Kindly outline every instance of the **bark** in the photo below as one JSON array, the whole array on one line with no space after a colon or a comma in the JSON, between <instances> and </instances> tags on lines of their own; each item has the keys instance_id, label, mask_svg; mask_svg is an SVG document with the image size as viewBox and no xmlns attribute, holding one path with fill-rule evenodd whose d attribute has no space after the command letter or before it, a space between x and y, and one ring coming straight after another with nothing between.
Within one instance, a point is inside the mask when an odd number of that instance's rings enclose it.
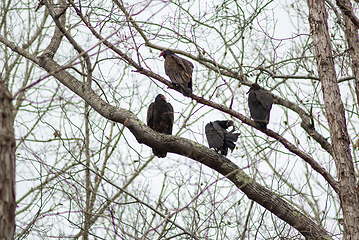
<instances>
[{"instance_id":1,"label":"bark","mask_svg":"<svg viewBox=\"0 0 359 240\"><path fill-rule=\"evenodd\" d=\"M242 171L239 167L229 160L210 149L202 145L186 139L179 137L157 133L144 124L135 114L128 110L114 107L102 100L88 85L77 80L54 61L43 55L38 62L43 68L71 90L82 98L100 114L108 119L124 124L132 133L136 138L139 143L143 143L150 147L154 147L191 158L217 171L225 176L250 198L267 209L278 217L297 229L302 235L308 239L332 239L324 229L292 206L287 202L276 194L270 191L256 182Z\"/></svg>"},{"instance_id":2,"label":"bark","mask_svg":"<svg viewBox=\"0 0 359 240\"><path fill-rule=\"evenodd\" d=\"M303 109L296 104L278 96L274 96L275 100L275 103L288 108L297 113L302 119L301 127L315 140L330 154L332 155L331 145L326 139L313 128L309 114ZM227 67L211 59L204 58L201 54L197 57L189 53L176 49L170 49L174 52L187 57L201 64L207 68L219 73L222 75L238 80L247 86L251 86L252 82L248 81L246 77L238 73L237 71ZM154 74L145 70L139 65L133 61L99 34L91 24L84 16L72 0L68 0L68 1L76 11L78 15L94 35L110 49L123 58L123 60L132 66L137 69L137 71L160 81L169 87L177 90L175 86L169 85L166 81ZM138 26L120 2L116 1L116 3L127 17L127 18L139 33L142 37L148 47L162 51L166 48L156 45L150 42L143 31ZM298 78L311 79L315 79L320 80L316 77L305 76L301 76ZM330 183L334 190L336 191L335 182L326 180ZM262 70L268 72L273 78L273 74L266 69ZM314 168L317 172L318 167ZM293 76L289 77L293 79Z\"/></svg>"},{"instance_id":3,"label":"bark","mask_svg":"<svg viewBox=\"0 0 359 240\"><path fill-rule=\"evenodd\" d=\"M9 48L36 63L75 93L81 97L100 114L108 119L124 124L133 134L139 143L143 143L150 147L157 147L169 152L176 153L193 159L202 163L226 176L234 170L238 171L227 178L231 181L249 197L301 232L307 239L331 239L327 232L320 226L314 223L310 218L305 216L277 195L254 182L251 178L246 175L234 164L227 159L222 157L206 147L186 139L177 137L159 134L148 127L131 112L125 109L120 109L112 106L105 102L88 87L87 84L80 82L65 70L69 66L60 66L52 59L45 55L36 58L13 43L8 41L0 35L0 41L6 44ZM310 164L312 168L322 175L328 182L336 192L339 192L339 185L329 173L323 168L310 156L296 147L279 134L268 129L261 131L269 136L275 138L280 142L291 152L297 155ZM255 127L254 121L227 107L207 100L192 94L191 98L203 104L210 106L235 117L250 126ZM170 88L178 90L175 86L158 75L139 66L126 55L109 43L108 47L118 53L123 59L131 65L136 67L138 72L147 76L158 80L166 85Z\"/></svg>"},{"instance_id":4,"label":"bark","mask_svg":"<svg viewBox=\"0 0 359 240\"><path fill-rule=\"evenodd\" d=\"M356 180L351 152L349 146L350 142L346 126L346 122L343 103L342 104L339 88L336 77L330 42L327 20L327 14L323 0L308 0L310 27L316 54L316 58L319 76L321 80L322 89L326 113L328 121L332 143L332 147L334 159L336 166L338 179L340 188L339 193L343 215L345 235L346 239L359 239L359 205L358 196L356 193Z\"/></svg>"},{"instance_id":5,"label":"bark","mask_svg":"<svg viewBox=\"0 0 359 240\"><path fill-rule=\"evenodd\" d=\"M56 26L54 33L54 34L49 44L45 50L43 54L49 56L47 57L53 58L57 51L60 46L62 38L63 38L63 31L62 31L57 27ZM65 24L66 18L65 12L59 16L57 16L55 22L59 24L56 24L61 26ZM54 10L55 11L52 7L50 3L47 1L43 1L43 3L47 8L52 15L53 17L55 14ZM62 9L65 9L64 2L63 0L62 0L57 10L55 12L60 13Z\"/></svg>"},{"instance_id":6,"label":"bark","mask_svg":"<svg viewBox=\"0 0 359 240\"><path fill-rule=\"evenodd\" d=\"M354 14L353 9L350 1L346 0L337 0L337 4L341 10L343 17L345 25L345 34L349 49L351 61L351 65L355 80L355 87L358 104L359 102L359 45L358 32L359 22L358 18Z\"/></svg>"},{"instance_id":7,"label":"bark","mask_svg":"<svg viewBox=\"0 0 359 240\"><path fill-rule=\"evenodd\" d=\"M99 40L116 54L121 57L124 62L134 67L138 72L161 82L170 88L179 91L178 87L151 71L145 69L139 65L128 56L100 35L84 17L79 9L78 10L71 0L69 1L83 21L91 31ZM316 171L321 174L337 193L339 190L339 185L327 171L310 156L292 144L286 139L280 135L270 130L261 130L269 136L275 138L280 142L291 152L297 155L309 164ZM256 127L255 123L249 119L235 111L222 105L214 103L203 98L193 95L190 97L198 102L212 107L229 114L237 118L243 122L253 127ZM310 124L309 115L303 110L293 103L280 98L278 96L274 96L276 103L281 104L295 111L297 111L303 120L302 126L307 126ZM331 146L322 136L318 137L319 134L313 129L307 132L315 139L332 155ZM15 51L28 58L29 58L27 52L19 51L14 44L2 39L0 34L0 40L5 43ZM192 59L201 61L188 54L183 54ZM39 64L39 59L33 59L31 60ZM67 67L63 67L64 70ZM60 69L56 69L58 72ZM308 127L304 128L308 130Z\"/></svg>"},{"instance_id":8,"label":"bark","mask_svg":"<svg viewBox=\"0 0 359 240\"><path fill-rule=\"evenodd\" d=\"M30 54L19 48L14 44L5 40L0 34L0 40L13 50L36 63L70 89L81 97L99 113L108 119L124 124L132 133L135 136L139 143L143 143L150 147L157 147L167 151L186 156L200 162L224 175L249 197L298 230L304 236L308 239L331 239L327 232L319 225L315 223L308 217L303 214L277 195L257 183L243 172L233 163L224 157L217 154L214 151L192 141L178 137L159 134L148 127L131 112L125 109L116 108L103 101L99 96L95 94L87 84L80 82L64 70L68 66L59 66L52 58L52 54L43 54L40 58L35 58ZM284 145L288 150L297 155L307 162L327 180L335 191L339 191L338 183L333 179L327 171L323 168L310 156L296 147L283 137L270 130L263 130L267 135L276 139ZM125 62L134 67L140 73L158 80L162 82L171 88L175 88L175 86L156 74L143 68L97 33L90 25L89 27L94 35L100 39L107 47L119 55ZM194 95L191 97L198 102L215 108L234 116L250 126L255 126L254 122L235 111L222 105L214 103ZM57 25L61 28L61 24Z\"/></svg>"},{"instance_id":9,"label":"bark","mask_svg":"<svg viewBox=\"0 0 359 240\"><path fill-rule=\"evenodd\" d=\"M15 221L15 209L16 205L15 200L15 141L13 125L14 121L12 113L12 97L4 83L5 82L0 81L0 156L0 240L7 240L14 239Z\"/></svg>"}]
</instances>

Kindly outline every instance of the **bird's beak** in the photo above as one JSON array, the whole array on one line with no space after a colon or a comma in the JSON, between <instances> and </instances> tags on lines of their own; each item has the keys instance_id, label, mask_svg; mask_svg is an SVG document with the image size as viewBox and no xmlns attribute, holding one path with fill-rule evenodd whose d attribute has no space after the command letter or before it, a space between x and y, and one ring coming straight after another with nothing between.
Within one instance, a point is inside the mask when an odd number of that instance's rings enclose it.
<instances>
[{"instance_id":1,"label":"bird's beak","mask_svg":"<svg viewBox=\"0 0 359 240\"><path fill-rule=\"evenodd\" d=\"M159 57L163 56L163 51L162 51L159 56Z\"/></svg>"}]
</instances>

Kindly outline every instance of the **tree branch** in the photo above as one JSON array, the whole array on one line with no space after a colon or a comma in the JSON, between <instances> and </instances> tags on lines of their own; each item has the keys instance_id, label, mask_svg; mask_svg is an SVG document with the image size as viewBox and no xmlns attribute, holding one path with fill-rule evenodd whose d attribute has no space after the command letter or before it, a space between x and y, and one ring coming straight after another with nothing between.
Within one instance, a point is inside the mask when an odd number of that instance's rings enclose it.
<instances>
[{"instance_id":1,"label":"tree branch","mask_svg":"<svg viewBox=\"0 0 359 240\"><path fill-rule=\"evenodd\" d=\"M189 157L215 170L225 176L249 197L298 230L304 236L309 239L315 239L319 236L328 239L332 239L324 230L310 219L301 213L277 195L257 183L247 175L236 165L228 159L218 154L214 151L202 145L186 139L179 137L157 133L147 126L130 111L126 109L117 108L105 102L90 88L85 84L77 80L65 70L57 71L63 68L50 58L42 57L40 60L40 66L50 73L63 84L86 101L89 104L100 114L106 118L123 124L129 129L136 138L139 143L143 143L150 147L156 147L174 153ZM244 117L244 120L249 124L254 125L254 122ZM200 102L207 102L204 99L194 96ZM275 133L269 130L264 131L271 135ZM221 106L225 109L227 107Z\"/></svg>"},{"instance_id":2,"label":"tree branch","mask_svg":"<svg viewBox=\"0 0 359 240\"><path fill-rule=\"evenodd\" d=\"M274 99L276 99L275 104L278 104L288 108L297 113L298 113L302 120L301 126L308 134L310 136L320 144L322 148L332 155L331 144L320 134L313 128L310 117L307 112L296 104L273 94ZM222 75L233 78L237 79L243 84L249 86L252 84L243 74L239 74L231 69L217 63L215 60L204 58L201 53L197 57L189 53L176 49L170 49L175 53L181 54L198 62L205 66L205 67ZM125 15L127 19L133 26L136 30L142 37L145 43L145 45L151 48L156 49L161 51L165 49L164 47L153 44L150 42L145 34L125 8L118 0L113 0ZM271 77L276 78L310 79L317 80L319 81L319 77L313 76L283 75L276 75L267 69L262 67L257 68L268 73ZM81 17L82 13L78 11L79 16ZM82 21L86 21L83 17ZM75 5L72 6L77 9Z\"/></svg>"},{"instance_id":3,"label":"tree branch","mask_svg":"<svg viewBox=\"0 0 359 240\"><path fill-rule=\"evenodd\" d=\"M65 19L66 21L65 14L66 10L68 6L65 0L60 0L60 5L59 10L61 10L57 15L47 0L43 1L50 13L50 14L54 21L57 27L55 28L58 29L61 33L56 34L56 30L53 39L56 39L61 43L61 39L64 35L69 41L74 48L79 54L79 56L83 57L87 67L87 81L91 86L92 76L92 66L89 55L88 54L76 41L69 33L64 27ZM56 35L61 35L61 38L58 37L56 38ZM57 48L59 45L58 43Z\"/></svg>"},{"instance_id":4,"label":"tree branch","mask_svg":"<svg viewBox=\"0 0 359 240\"><path fill-rule=\"evenodd\" d=\"M343 14L349 17L349 18L356 27L357 28L359 28L359 20L355 15L350 5L350 7L349 7L346 1L338 0L336 2L338 6L341 10Z\"/></svg>"},{"instance_id":5,"label":"tree branch","mask_svg":"<svg viewBox=\"0 0 359 240\"><path fill-rule=\"evenodd\" d=\"M336 192L339 192L338 184L330 174L318 163L310 156L306 153L299 149L282 136L270 130L264 130L258 129L269 136L275 138L280 142L291 152L295 154L300 157L308 163L309 163L314 170L321 174ZM117 53L127 62L137 69L138 72L147 76L158 80L168 86L168 87L179 91L178 87L168 81L157 74L143 68L135 62L129 57L105 39L100 35L91 27L90 29L104 44ZM207 105L229 114L237 118L247 125L257 128L256 124L253 121L239 113L227 107L213 102L192 94L190 97L200 103ZM51 68L54 72L50 71L51 75L57 74L65 68L59 66ZM40 58L42 63L38 65L43 67L46 56L42 55ZM12 48L15 52L17 50L16 46L12 45L8 45L14 47ZM34 62L39 62L38 58ZM0 42L1 40L1 34L0 36Z\"/></svg>"}]
</instances>

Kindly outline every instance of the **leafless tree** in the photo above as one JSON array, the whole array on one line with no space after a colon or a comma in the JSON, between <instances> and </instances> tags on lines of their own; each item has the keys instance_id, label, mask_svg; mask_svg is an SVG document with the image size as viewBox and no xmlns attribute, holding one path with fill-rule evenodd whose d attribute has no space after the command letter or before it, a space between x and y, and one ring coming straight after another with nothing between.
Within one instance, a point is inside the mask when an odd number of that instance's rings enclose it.
<instances>
[{"instance_id":1,"label":"leafless tree","mask_svg":"<svg viewBox=\"0 0 359 240\"><path fill-rule=\"evenodd\" d=\"M15 209L16 205L15 200L15 141L13 124L14 120L12 112L12 104L11 106L12 97L4 83L0 81L0 113L1 111L0 120L1 125L0 132L0 172L0 239L8 240L13 239L15 228Z\"/></svg>"},{"instance_id":2,"label":"leafless tree","mask_svg":"<svg viewBox=\"0 0 359 240\"><path fill-rule=\"evenodd\" d=\"M359 71L358 19L355 11L357 2L341 1L291 1L228 1L214 2L178 0L174 1L104 1L42 0L38 2L2 1L0 28L1 79L12 95L13 110L16 145L16 187L15 238L134 239L359 239L359 215L357 182L359 137L358 133ZM236 149L225 158L207 147L203 126L211 120L233 119L241 134ZM159 53L167 48L194 63L192 96L184 97L178 87L170 82L165 74ZM272 93L274 104L268 129L258 129L249 116L246 93L253 82L258 84ZM173 136L157 133L145 125L147 108L158 93L164 94L174 107L175 117ZM165 160L153 157L151 147L169 151ZM9 208L7 214L14 214L15 208Z\"/></svg>"}]
</instances>

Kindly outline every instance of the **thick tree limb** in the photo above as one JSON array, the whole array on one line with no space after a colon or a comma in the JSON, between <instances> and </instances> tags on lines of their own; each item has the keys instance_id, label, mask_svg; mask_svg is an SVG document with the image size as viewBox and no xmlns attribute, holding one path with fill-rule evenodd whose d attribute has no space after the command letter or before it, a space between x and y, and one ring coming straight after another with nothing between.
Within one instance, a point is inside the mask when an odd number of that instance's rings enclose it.
<instances>
[{"instance_id":1,"label":"thick tree limb","mask_svg":"<svg viewBox=\"0 0 359 240\"><path fill-rule=\"evenodd\" d=\"M178 90L179 89L157 74L145 69L135 62L129 57L100 35L85 18L80 11L74 4L71 0L69 0L72 5L76 11L78 15L96 37L101 41L109 48L118 54L126 62L136 68L138 72L145 75L158 80L165 84L170 88ZM272 131L268 130L261 130L266 134L278 140L290 151L297 155L310 164L312 168L323 176L336 192L338 192L338 184L330 174L322 167L311 157L307 154L296 147L283 137L276 133ZM297 111L301 110L302 115L300 115L303 119L303 126L311 131L310 134L314 137L318 136L317 139L326 150L331 154L331 147L329 143L318 133L313 129L309 129L311 124L309 115L305 111L301 109L295 104L290 102L283 99L281 104L286 104L287 107L291 107ZM237 112L231 109L219 104L206 100L203 98L196 96L192 94L190 97L198 102L215 108L219 110L227 113L239 119L243 122L251 126L256 128L254 122ZM279 99L276 95L274 99Z\"/></svg>"},{"instance_id":2,"label":"thick tree limb","mask_svg":"<svg viewBox=\"0 0 359 240\"><path fill-rule=\"evenodd\" d=\"M93 72L92 66L89 55L88 54L75 40L64 27L65 19L66 21L65 14L66 9L68 6L65 0L61 0L60 2L60 6L57 12L59 12L57 15L54 10L51 6L49 2L45 0L43 1L49 11L51 16L56 24L56 28L54 36L52 40L52 41L57 43L56 46L58 47L61 42L62 35L63 36L65 36L74 48L79 54L79 56L83 58L86 64L87 70L87 80L88 84L91 84L92 78L92 70ZM56 38L55 37L56 35L61 36Z\"/></svg>"},{"instance_id":3,"label":"thick tree limb","mask_svg":"<svg viewBox=\"0 0 359 240\"><path fill-rule=\"evenodd\" d=\"M216 153L212 150L202 145L183 138L169 135L165 135L155 132L142 122L137 116L127 109L120 109L112 106L105 102L90 88L85 84L77 80L67 72L63 70L61 72L62 67L52 60L43 56L40 60L40 66L50 73L62 83L92 106L97 112L106 118L123 124L129 129L136 138L139 143L143 143L150 147L156 147L174 153L189 157L219 172L225 176L231 181L251 199L255 201L295 228L308 239L318 239L319 235L321 239L331 239L327 232L293 207L277 195L257 183L243 172L238 166L226 158Z\"/></svg>"},{"instance_id":4,"label":"thick tree limb","mask_svg":"<svg viewBox=\"0 0 359 240\"><path fill-rule=\"evenodd\" d=\"M300 231L303 235L310 239L316 239L316 235L324 238L331 239L324 230L298 211L285 201L276 195L255 182L230 161L204 146L182 138L164 135L158 133L149 128L131 112L125 109L118 109L106 103L87 86L77 80L71 75L64 70L65 68L59 65L52 59L43 54L40 58L35 58L34 61L87 102L97 111L103 116L114 121L122 123L132 132L138 141L151 147L155 146L164 150L186 156L198 161L219 172L226 176L251 199L254 200ZM338 191L337 183L325 170L308 155L297 148L287 140L271 130L263 130L264 133L279 140L287 149L301 157L306 161L328 181L335 191ZM143 68L137 64L130 58L104 39L99 36L106 46L118 53L124 60L136 68L140 73L158 80L170 87L177 90L172 84L160 76ZM250 126L255 127L255 123L237 112L222 105L214 103L192 94L193 99L201 103L215 108L221 111L231 114ZM17 48L16 44L3 40L4 43L15 51L19 51L22 55L27 56L27 52Z\"/></svg>"},{"instance_id":5,"label":"thick tree limb","mask_svg":"<svg viewBox=\"0 0 359 240\"><path fill-rule=\"evenodd\" d=\"M313 158L303 151L299 149L282 136L270 130L264 130L258 129L268 135L276 139L280 142L290 151L300 157L308 163L309 163L314 170L321 174L336 192L338 192L339 188L338 184L330 174L322 167ZM180 90L176 86L160 76L150 71L143 68L121 51L106 40L101 37L93 28L90 28L93 32L104 44L117 53L128 63L136 68L138 72L147 76L158 80L169 87L178 91ZM191 98L201 103L227 113L237 118L243 122L255 128L257 128L254 122L248 118L237 112L227 107L194 95L192 93ZM0 41L2 41L15 51L19 50L17 46L10 42L5 39L0 35ZM25 56L28 56L27 52L20 49L19 53ZM33 62L39 63L38 57L35 59L32 57L30 58L35 60ZM58 72L66 68L62 67L61 69L56 68L54 69ZM42 59L42 63L47 58L43 54ZM53 72L50 74L54 74Z\"/></svg>"},{"instance_id":6,"label":"thick tree limb","mask_svg":"<svg viewBox=\"0 0 359 240\"><path fill-rule=\"evenodd\" d=\"M46 54L48 57L53 58L59 47L60 46L63 35L62 31L57 27L55 27L54 35L53 36L49 44L45 50L43 54ZM65 14L64 14L58 18L57 21L62 25L65 23L66 19ZM50 13L55 14L50 6L50 3L46 0L41 1L48 6L50 10ZM62 0L62 8L64 3Z\"/></svg>"},{"instance_id":7,"label":"thick tree limb","mask_svg":"<svg viewBox=\"0 0 359 240\"><path fill-rule=\"evenodd\" d=\"M332 155L331 144L320 134L312 127L310 117L307 112L296 104L278 96L273 95L276 100L275 103L286 107L299 114L302 120L301 127L315 140L320 144L322 148ZM197 57L189 53L176 49L170 49L175 53L183 55L196 61L200 63L207 68L219 73L222 75L236 79L238 79L243 85L251 86L252 82L248 81L244 75L240 74L235 70L227 67L218 63L214 60L206 58L204 58L202 52ZM162 51L166 48L154 44L149 41L146 35L138 25L133 19L124 6L117 0L113 0L125 15L127 19L133 26L143 39L145 43L145 45L151 48ZM304 79L308 79L319 80L319 78L315 76L308 76L286 75L282 76L276 75L264 68L260 67L259 69L265 71L269 74L274 78L283 78ZM76 9L77 13L82 19L85 23L86 21L79 9L72 2L72 6ZM87 25L95 31L88 23Z\"/></svg>"}]
</instances>

